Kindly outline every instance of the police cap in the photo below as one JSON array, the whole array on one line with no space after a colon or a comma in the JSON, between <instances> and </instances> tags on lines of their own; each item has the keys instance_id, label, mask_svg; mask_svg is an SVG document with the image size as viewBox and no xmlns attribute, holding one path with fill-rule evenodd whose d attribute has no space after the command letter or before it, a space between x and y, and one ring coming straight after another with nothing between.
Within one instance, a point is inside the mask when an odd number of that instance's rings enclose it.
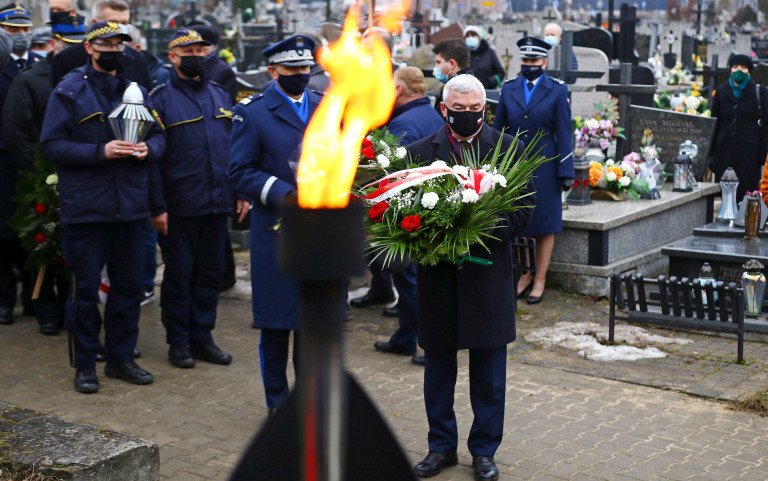
<instances>
[{"instance_id":1,"label":"police cap","mask_svg":"<svg viewBox=\"0 0 768 481\"><path fill-rule=\"evenodd\" d=\"M315 47L314 41L309 36L298 34L278 42L263 50L262 53L268 60L270 64L277 64L287 66L309 66L314 65L313 51Z\"/></svg>"},{"instance_id":2,"label":"police cap","mask_svg":"<svg viewBox=\"0 0 768 481\"><path fill-rule=\"evenodd\" d=\"M85 17L78 15L59 15L51 17L51 21L47 23L51 26L51 30L54 37L69 44L80 43L85 39L86 32Z\"/></svg>"},{"instance_id":3,"label":"police cap","mask_svg":"<svg viewBox=\"0 0 768 481\"><path fill-rule=\"evenodd\" d=\"M25 7L17 3L13 3L0 8L0 25L20 27L28 27L32 25L29 12Z\"/></svg>"},{"instance_id":4,"label":"police cap","mask_svg":"<svg viewBox=\"0 0 768 481\"><path fill-rule=\"evenodd\" d=\"M186 29L181 29L174 33L169 43L168 50L178 47L193 44L200 44L206 46L212 45L210 41L205 40L197 30L185 28Z\"/></svg>"},{"instance_id":5,"label":"police cap","mask_svg":"<svg viewBox=\"0 0 768 481\"><path fill-rule=\"evenodd\" d=\"M101 21L93 24L88 31L86 38L87 43L95 39L105 39L117 36L121 37L125 41L131 42L132 40L131 36L125 31L123 26L113 21Z\"/></svg>"},{"instance_id":6,"label":"police cap","mask_svg":"<svg viewBox=\"0 0 768 481\"><path fill-rule=\"evenodd\" d=\"M536 37L527 36L529 37L524 37L517 42L517 44L520 50L520 58L546 58L551 47L550 45L543 40Z\"/></svg>"},{"instance_id":7,"label":"police cap","mask_svg":"<svg viewBox=\"0 0 768 481\"><path fill-rule=\"evenodd\" d=\"M30 41L31 45L36 45L48 43L52 38L52 31L50 27L39 27L32 30L30 34Z\"/></svg>"}]
</instances>

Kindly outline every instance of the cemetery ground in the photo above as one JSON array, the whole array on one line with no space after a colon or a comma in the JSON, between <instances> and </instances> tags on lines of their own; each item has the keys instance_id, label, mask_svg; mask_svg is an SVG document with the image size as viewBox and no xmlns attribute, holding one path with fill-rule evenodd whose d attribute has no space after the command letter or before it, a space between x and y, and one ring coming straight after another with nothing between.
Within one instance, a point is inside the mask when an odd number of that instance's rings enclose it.
<instances>
[{"instance_id":1,"label":"cemetery ground","mask_svg":"<svg viewBox=\"0 0 768 481\"><path fill-rule=\"evenodd\" d=\"M666 357L634 360L594 361L581 356L565 334L553 345L541 340L556 327L579 325L578 332L607 334L608 301L547 289L541 305L520 304L518 314L518 338L509 348L504 440L496 456L503 480L767 480L768 476L768 420L764 413L739 408L736 401L768 391L768 344L765 339L749 334L745 345L745 365L735 364L736 344L734 338L643 327L648 332L679 343L668 343L646 337L631 341L638 348L657 347ZM15 324L0 329L0 401L153 441L160 448L160 480L225 480L267 415L261 383L258 351L259 331L251 327L247 253L238 253L238 286L222 295L215 338L218 345L235 356L231 366L217 366L199 361L195 369L176 369L169 364L158 302L142 307L139 364L154 374L155 382L148 386L136 386L104 376L102 364L97 367L102 389L94 395L77 394L72 387L74 372L67 364L66 336L40 336L33 318L19 315ZM422 395L423 368L411 364L409 357L374 352L373 341L386 340L396 327L396 319L382 317L380 308L353 310L354 318L345 324L345 364L374 401L414 464L426 454L426 423ZM468 353L460 352L456 395L460 464L432 479L472 480L471 458L465 440L472 420L467 377ZM355 279L351 289L364 293L365 279Z\"/></svg>"}]
</instances>

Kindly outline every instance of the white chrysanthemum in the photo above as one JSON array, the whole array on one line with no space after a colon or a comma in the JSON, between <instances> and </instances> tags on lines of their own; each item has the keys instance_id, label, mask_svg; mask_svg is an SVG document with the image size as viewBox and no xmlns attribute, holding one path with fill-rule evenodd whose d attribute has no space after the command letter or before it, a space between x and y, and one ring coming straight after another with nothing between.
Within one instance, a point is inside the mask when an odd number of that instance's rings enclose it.
<instances>
[{"instance_id":1,"label":"white chrysanthemum","mask_svg":"<svg viewBox=\"0 0 768 481\"><path fill-rule=\"evenodd\" d=\"M599 129L600 125L598 120L593 118L592 118L587 121L585 125L590 130L595 130Z\"/></svg>"},{"instance_id":2,"label":"white chrysanthemum","mask_svg":"<svg viewBox=\"0 0 768 481\"><path fill-rule=\"evenodd\" d=\"M684 103L687 108L695 110L699 107L700 103L700 99L698 97L690 96L686 98L685 97Z\"/></svg>"},{"instance_id":3,"label":"white chrysanthemum","mask_svg":"<svg viewBox=\"0 0 768 481\"><path fill-rule=\"evenodd\" d=\"M445 161L441 160L436 160L430 164L430 167L438 168L447 167L447 163Z\"/></svg>"},{"instance_id":4,"label":"white chrysanthemum","mask_svg":"<svg viewBox=\"0 0 768 481\"><path fill-rule=\"evenodd\" d=\"M500 174L497 174L493 176L493 181L502 187L505 188L507 187L507 181L506 177Z\"/></svg>"},{"instance_id":5,"label":"white chrysanthemum","mask_svg":"<svg viewBox=\"0 0 768 481\"><path fill-rule=\"evenodd\" d=\"M611 166L615 164L614 160L613 159L609 159L605 161L605 165L607 166Z\"/></svg>"},{"instance_id":6,"label":"white chrysanthemum","mask_svg":"<svg viewBox=\"0 0 768 481\"><path fill-rule=\"evenodd\" d=\"M644 160L648 162L652 161L657 158L657 151L655 147L651 146L648 146L643 148L643 156Z\"/></svg>"},{"instance_id":7,"label":"white chrysanthemum","mask_svg":"<svg viewBox=\"0 0 768 481\"><path fill-rule=\"evenodd\" d=\"M631 180L629 177L625 176L619 179L619 183L622 187L626 187L630 185Z\"/></svg>"},{"instance_id":8,"label":"white chrysanthemum","mask_svg":"<svg viewBox=\"0 0 768 481\"><path fill-rule=\"evenodd\" d=\"M475 203L479 199L479 195L478 194L475 190L471 189L467 189L463 191L462 192L462 202L465 203Z\"/></svg>"},{"instance_id":9,"label":"white chrysanthemum","mask_svg":"<svg viewBox=\"0 0 768 481\"><path fill-rule=\"evenodd\" d=\"M378 142L378 144L380 149L383 153L388 155L390 153L390 149L388 145L382 140Z\"/></svg>"},{"instance_id":10,"label":"white chrysanthemum","mask_svg":"<svg viewBox=\"0 0 768 481\"><path fill-rule=\"evenodd\" d=\"M616 173L611 171L606 173L606 180L611 182L616 181L617 177Z\"/></svg>"},{"instance_id":11,"label":"white chrysanthemum","mask_svg":"<svg viewBox=\"0 0 768 481\"><path fill-rule=\"evenodd\" d=\"M403 147L399 147L395 149L395 156L397 159L401 159L405 157L407 153L407 149Z\"/></svg>"},{"instance_id":12,"label":"white chrysanthemum","mask_svg":"<svg viewBox=\"0 0 768 481\"><path fill-rule=\"evenodd\" d=\"M489 164L483 164L482 166L482 170L485 171L490 171L491 167L491 165Z\"/></svg>"},{"instance_id":13,"label":"white chrysanthemum","mask_svg":"<svg viewBox=\"0 0 768 481\"><path fill-rule=\"evenodd\" d=\"M381 154L379 154L376 158L377 161L380 167L384 168L388 168L390 165L390 160L385 155Z\"/></svg>"},{"instance_id":14,"label":"white chrysanthemum","mask_svg":"<svg viewBox=\"0 0 768 481\"><path fill-rule=\"evenodd\" d=\"M455 165L451 168L455 171L454 172L461 176L466 177L468 176L469 172L468 168L465 166L459 165Z\"/></svg>"},{"instance_id":15,"label":"white chrysanthemum","mask_svg":"<svg viewBox=\"0 0 768 481\"><path fill-rule=\"evenodd\" d=\"M433 209L436 205L439 199L438 193L433 192L429 192L422 195L421 201L421 205L427 209Z\"/></svg>"},{"instance_id":16,"label":"white chrysanthemum","mask_svg":"<svg viewBox=\"0 0 768 481\"><path fill-rule=\"evenodd\" d=\"M46 184L49 185L56 185L58 182L58 178L56 174L52 174L46 177Z\"/></svg>"}]
</instances>

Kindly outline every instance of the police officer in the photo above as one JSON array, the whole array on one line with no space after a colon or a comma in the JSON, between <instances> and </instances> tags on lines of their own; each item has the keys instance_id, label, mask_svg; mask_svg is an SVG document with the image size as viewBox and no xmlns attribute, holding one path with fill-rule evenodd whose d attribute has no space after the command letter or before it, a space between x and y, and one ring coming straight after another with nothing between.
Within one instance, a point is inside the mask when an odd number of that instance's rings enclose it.
<instances>
[{"instance_id":1,"label":"police officer","mask_svg":"<svg viewBox=\"0 0 768 481\"><path fill-rule=\"evenodd\" d=\"M537 193L535 209L530 224L523 235L536 237L536 257L537 273L534 279L529 273L519 279L517 293L518 297L530 292L526 299L528 304L536 304L542 300L548 266L554 248L554 234L562 230L562 207L561 192L572 188L574 173L572 149L571 111L567 87L563 81L549 77L546 73L548 51L552 46L537 37L525 37L516 42L520 50L522 75L505 82L502 87L494 125L497 130L504 130L513 135L520 130L523 142L528 144L540 129L544 134L538 142L542 155L553 160L538 167L534 173L534 181Z\"/></svg>"},{"instance_id":2,"label":"police officer","mask_svg":"<svg viewBox=\"0 0 768 481\"><path fill-rule=\"evenodd\" d=\"M9 154L4 138L0 135L0 324L13 324L13 309L16 302L16 280L13 270L14 266L23 273L26 258L15 232L6 222L15 213L15 184L17 179L16 168ZM38 55L29 51L31 22L28 10L19 4L11 4L0 9L0 26L12 39L11 58L0 74L0 109L2 109L12 82L20 71L40 59ZM32 311L29 299L30 284L27 275L23 275L24 287L23 298L25 302L25 311Z\"/></svg>"},{"instance_id":3,"label":"police officer","mask_svg":"<svg viewBox=\"0 0 768 481\"><path fill-rule=\"evenodd\" d=\"M193 29L183 29L174 33L169 44L168 58L173 66L170 82L157 87L150 93L149 106L165 126L166 150L158 164L151 166L150 199L153 226L160 234L158 240L166 259L161 292L162 315L167 334L170 364L180 368L193 368L197 359L217 364L229 364L233 358L215 345L211 333L215 326L219 287L223 281L225 244L227 240L227 217L232 210L233 196L227 175L229 143L232 113L228 93L222 86L209 80L206 73L204 47L211 44Z\"/></svg>"},{"instance_id":4,"label":"police officer","mask_svg":"<svg viewBox=\"0 0 768 481\"><path fill-rule=\"evenodd\" d=\"M84 18L78 15L53 18L51 22L50 43L52 50L49 54L19 74L11 85L2 113L2 135L6 143L15 147L8 152L18 172L33 170L43 121L49 98L53 88L51 84L51 59L69 45L82 42L85 36ZM67 276L58 274L55 269L46 269L38 298L31 301L39 324L40 332L47 335L58 334L63 318L63 300L68 290ZM31 282L37 278L37 270L27 271ZM54 285L58 287L58 296L54 291Z\"/></svg>"},{"instance_id":5,"label":"police officer","mask_svg":"<svg viewBox=\"0 0 768 481\"><path fill-rule=\"evenodd\" d=\"M43 156L57 167L61 207L62 244L66 261L72 272L72 292L67 301L65 322L70 334L70 361L76 370L75 389L83 393L94 393L99 387L95 367L99 328L98 292L102 267L106 264L112 286L104 312L106 375L137 384L150 384L154 377L134 363L134 351L138 334L139 307L142 291L143 244L146 233L146 220L150 215L148 205L148 165L161 157L165 143L159 127L153 126L144 142L135 145L116 139L105 117L120 103L130 80L123 71L121 59L128 36L116 22L97 22L90 27L84 46L91 59L85 66L76 69L58 84L51 97L43 124L40 147Z\"/></svg>"},{"instance_id":6,"label":"police officer","mask_svg":"<svg viewBox=\"0 0 768 481\"><path fill-rule=\"evenodd\" d=\"M299 151L306 126L320 101L320 95L306 89L313 60L314 42L307 36L295 35L273 45L261 52L269 61L269 74L277 82L261 94L246 98L235 107L231 139L229 176L237 193L254 200L251 218L251 266L254 327L261 328L260 357L267 404L271 413L289 392L286 374L290 332L298 328L298 283L282 276L278 270L276 258L277 233L273 228L279 219L279 207L285 197L296 191L295 166L299 159ZM298 352L294 340L294 353ZM297 369L294 355L294 369Z\"/></svg>"}]
</instances>

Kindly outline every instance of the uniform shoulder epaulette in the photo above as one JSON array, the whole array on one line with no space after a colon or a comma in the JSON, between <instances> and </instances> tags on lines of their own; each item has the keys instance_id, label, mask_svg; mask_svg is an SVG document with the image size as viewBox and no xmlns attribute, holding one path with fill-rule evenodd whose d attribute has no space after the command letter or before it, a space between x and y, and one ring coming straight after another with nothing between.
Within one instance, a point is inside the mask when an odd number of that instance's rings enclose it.
<instances>
[{"instance_id":1,"label":"uniform shoulder epaulette","mask_svg":"<svg viewBox=\"0 0 768 481\"><path fill-rule=\"evenodd\" d=\"M252 102L260 99L264 96L260 93L256 94L254 94L243 99L238 103L241 105L246 106L250 104Z\"/></svg>"},{"instance_id":2,"label":"uniform shoulder epaulette","mask_svg":"<svg viewBox=\"0 0 768 481\"><path fill-rule=\"evenodd\" d=\"M549 77L551 80L561 85L565 85L565 82L562 80L557 78L551 77Z\"/></svg>"},{"instance_id":3,"label":"uniform shoulder epaulette","mask_svg":"<svg viewBox=\"0 0 768 481\"><path fill-rule=\"evenodd\" d=\"M148 94L148 96L152 96L159 91L167 86L167 85L165 82L154 87Z\"/></svg>"},{"instance_id":4,"label":"uniform shoulder epaulette","mask_svg":"<svg viewBox=\"0 0 768 481\"><path fill-rule=\"evenodd\" d=\"M502 83L506 83L511 82L517 79L519 77L517 76L514 77L509 79Z\"/></svg>"}]
</instances>

